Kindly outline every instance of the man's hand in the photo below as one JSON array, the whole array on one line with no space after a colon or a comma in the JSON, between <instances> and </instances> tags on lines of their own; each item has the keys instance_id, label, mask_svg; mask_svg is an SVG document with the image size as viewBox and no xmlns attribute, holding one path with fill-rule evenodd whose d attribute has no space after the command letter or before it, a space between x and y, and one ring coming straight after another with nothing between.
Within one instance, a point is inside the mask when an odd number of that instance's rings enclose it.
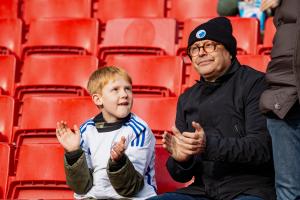
<instances>
[{"instance_id":1,"label":"man's hand","mask_svg":"<svg viewBox=\"0 0 300 200\"><path fill-rule=\"evenodd\" d=\"M121 160L119 159L123 156L126 149L125 145L126 141L126 140L124 136L122 136L120 141L119 142L114 144L111 150L111 159L112 161L116 161Z\"/></svg>"},{"instance_id":2,"label":"man's hand","mask_svg":"<svg viewBox=\"0 0 300 200\"><path fill-rule=\"evenodd\" d=\"M78 150L80 147L80 133L78 128L77 125L74 125L74 131L76 132L72 132L72 131L68 126L66 122L62 121L61 122L57 122L56 135L58 140L63 147L67 152L70 152Z\"/></svg>"},{"instance_id":3,"label":"man's hand","mask_svg":"<svg viewBox=\"0 0 300 200\"><path fill-rule=\"evenodd\" d=\"M194 122L192 122L192 126L195 128L195 132L184 132L181 134L179 130L175 127L172 128L173 136L169 133L165 132L163 135L163 147L170 153L173 158L179 162L182 162L187 161L194 155L205 152L204 151L206 146L206 139L204 131L202 127L198 123Z\"/></svg>"},{"instance_id":4,"label":"man's hand","mask_svg":"<svg viewBox=\"0 0 300 200\"><path fill-rule=\"evenodd\" d=\"M263 11L264 11L268 9L273 9L277 7L279 5L280 1L281 0L262 0L261 3L260 10Z\"/></svg>"}]
</instances>

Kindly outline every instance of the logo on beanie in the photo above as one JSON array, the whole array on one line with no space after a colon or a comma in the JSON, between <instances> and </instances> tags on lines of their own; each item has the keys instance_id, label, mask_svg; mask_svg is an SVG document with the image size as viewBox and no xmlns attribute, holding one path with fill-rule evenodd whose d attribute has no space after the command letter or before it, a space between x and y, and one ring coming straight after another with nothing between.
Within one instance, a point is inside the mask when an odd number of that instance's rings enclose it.
<instances>
[{"instance_id":1,"label":"logo on beanie","mask_svg":"<svg viewBox=\"0 0 300 200\"><path fill-rule=\"evenodd\" d=\"M196 32L196 38L201 39L205 37L206 35L206 31L202 29Z\"/></svg>"}]
</instances>

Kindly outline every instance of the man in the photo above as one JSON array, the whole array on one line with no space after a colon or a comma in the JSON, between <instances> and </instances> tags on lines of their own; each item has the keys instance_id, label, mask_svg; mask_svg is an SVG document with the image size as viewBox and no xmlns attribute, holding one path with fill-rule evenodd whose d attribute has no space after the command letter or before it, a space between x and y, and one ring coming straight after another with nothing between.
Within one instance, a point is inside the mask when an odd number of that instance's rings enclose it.
<instances>
[{"instance_id":1,"label":"man","mask_svg":"<svg viewBox=\"0 0 300 200\"><path fill-rule=\"evenodd\" d=\"M276 33L273 42L273 47L271 53L271 61L268 66L266 79L270 87L262 94L260 101L261 110L267 115L267 125L272 139L275 174L275 182L277 197L278 200L291 200L300 199L300 112L300 25L300 0L282 0L275 12L274 19L274 23L276 27Z\"/></svg>"},{"instance_id":2,"label":"man","mask_svg":"<svg viewBox=\"0 0 300 200\"><path fill-rule=\"evenodd\" d=\"M195 28L189 36L187 52L194 67L201 76L200 80L180 96L177 108L176 125L173 129L173 134L165 133L163 137L163 145L171 154L167 162L168 171L175 181L188 182L194 177L194 182L190 186L178 190L172 193L168 193L149 199L167 200L171 199L190 200L206 200L210 199L221 200L271 200L275 199L274 182L274 173L272 163L271 139L267 131L265 118L259 110L258 105L259 98L266 85L263 74L245 66L241 66L236 58L236 40L232 34L232 27L230 21L224 17L217 17Z\"/></svg>"}]
</instances>

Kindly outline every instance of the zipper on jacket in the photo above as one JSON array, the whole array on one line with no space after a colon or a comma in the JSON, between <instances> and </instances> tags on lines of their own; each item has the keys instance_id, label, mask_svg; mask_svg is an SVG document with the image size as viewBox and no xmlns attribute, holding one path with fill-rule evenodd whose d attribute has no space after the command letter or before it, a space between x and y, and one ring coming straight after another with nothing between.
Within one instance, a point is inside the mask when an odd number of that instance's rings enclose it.
<instances>
[{"instance_id":1,"label":"zipper on jacket","mask_svg":"<svg viewBox=\"0 0 300 200\"><path fill-rule=\"evenodd\" d=\"M234 125L234 130L238 135L241 139L242 136L240 132L237 124Z\"/></svg>"}]
</instances>

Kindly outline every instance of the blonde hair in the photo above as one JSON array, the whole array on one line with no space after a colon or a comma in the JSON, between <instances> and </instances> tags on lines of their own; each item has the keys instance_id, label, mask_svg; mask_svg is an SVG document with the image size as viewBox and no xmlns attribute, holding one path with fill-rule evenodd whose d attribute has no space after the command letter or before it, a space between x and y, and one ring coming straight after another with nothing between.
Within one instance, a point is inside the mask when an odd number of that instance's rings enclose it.
<instances>
[{"instance_id":1,"label":"blonde hair","mask_svg":"<svg viewBox=\"0 0 300 200\"><path fill-rule=\"evenodd\" d=\"M131 84L132 84L132 80L128 73L124 70L124 69L113 66L105 66L93 72L89 78L87 86L87 89L90 94L91 95L97 93L102 93L102 90L105 85L111 80L115 80L117 75L121 76L123 78Z\"/></svg>"}]
</instances>

